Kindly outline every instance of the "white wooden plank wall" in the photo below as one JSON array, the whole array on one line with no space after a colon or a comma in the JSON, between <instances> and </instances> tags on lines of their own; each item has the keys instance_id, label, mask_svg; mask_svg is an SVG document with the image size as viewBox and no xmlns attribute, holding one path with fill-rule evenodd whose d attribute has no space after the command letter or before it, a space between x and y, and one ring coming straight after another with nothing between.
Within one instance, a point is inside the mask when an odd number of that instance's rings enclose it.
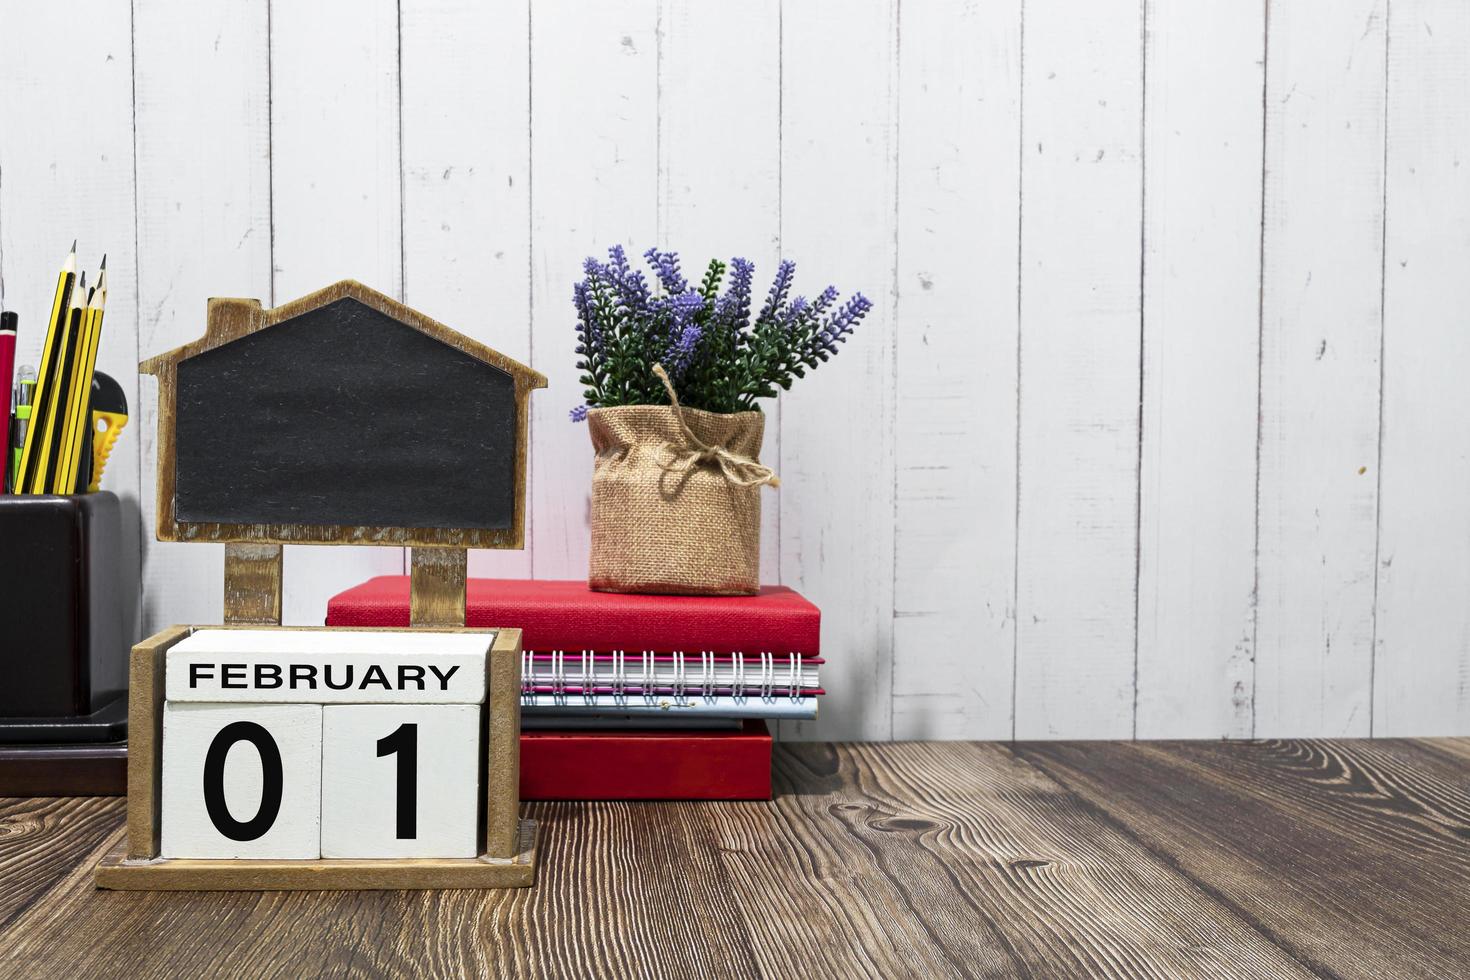
<instances>
[{"instance_id":1,"label":"white wooden plank wall","mask_svg":"<svg viewBox=\"0 0 1470 980\"><path fill-rule=\"evenodd\" d=\"M1147 45L1144 118L1143 395L1135 734L1139 737L1243 737L1251 735L1253 683L1257 408L1258 404L1264 6L1216 0L1200 4L1149 3L1146 8Z\"/></svg>"},{"instance_id":2,"label":"white wooden plank wall","mask_svg":"<svg viewBox=\"0 0 1470 980\"><path fill-rule=\"evenodd\" d=\"M1020 260L1019 489L1016 574L1017 624L1013 731L1017 738L1081 737L1116 738L1132 735L1135 684L1141 310L1143 38L1138 0L1103 0L1083 5L1060 0L1034 0L1025 5L1023 30Z\"/></svg>"},{"instance_id":3,"label":"white wooden plank wall","mask_svg":"<svg viewBox=\"0 0 1470 980\"><path fill-rule=\"evenodd\" d=\"M1255 714L1253 734L1271 738L1307 731L1334 736L1369 735L1371 720L1380 391L1379 356L1383 333L1382 272L1385 51L1385 0L1314 0L1271 6L1267 56L1261 354Z\"/></svg>"},{"instance_id":4,"label":"white wooden plank wall","mask_svg":"<svg viewBox=\"0 0 1470 980\"><path fill-rule=\"evenodd\" d=\"M1016 439L1021 101L1021 2L986 4L904 4L901 11L897 331L896 502L893 690L895 738L1010 738L1015 646Z\"/></svg>"},{"instance_id":5,"label":"white wooden plank wall","mask_svg":"<svg viewBox=\"0 0 1470 980\"><path fill-rule=\"evenodd\" d=\"M1470 323L1470 214L1466 206L1470 157L1470 7L1452 0L1390 5L1387 91L1386 218L1384 267L1383 408L1375 666L1372 692L1375 735L1464 734L1470 727L1470 514L1465 489L1470 483Z\"/></svg>"},{"instance_id":6,"label":"white wooden plank wall","mask_svg":"<svg viewBox=\"0 0 1470 980\"><path fill-rule=\"evenodd\" d=\"M590 449L566 412L577 403L570 295L582 258L615 243L679 248L691 276L712 256L754 259L762 292L779 257L797 260L799 292L862 289L876 309L841 355L770 409L765 451L784 483L765 495L763 576L798 587L823 607L828 696L818 723L785 726L783 738L1205 737L1470 734L1470 386L1470 180L1470 12L1453 0L1161 4L1158 0L688 4L657 0L278 2L72 0L0 7L0 295L22 314L20 361L35 363L56 265L74 235L89 268L108 251L111 293L100 364L124 383L135 412L106 473L127 507L126 564L139 570L135 631L220 618L221 548L153 543L155 387L133 364L199 335L210 294L283 301L346 275L365 281L547 373L553 387L534 396L529 550L473 555L473 574L577 578L585 573ZM319 623L328 595L369 575L403 570L400 549L290 549L286 569L286 620Z\"/></svg>"}]
</instances>

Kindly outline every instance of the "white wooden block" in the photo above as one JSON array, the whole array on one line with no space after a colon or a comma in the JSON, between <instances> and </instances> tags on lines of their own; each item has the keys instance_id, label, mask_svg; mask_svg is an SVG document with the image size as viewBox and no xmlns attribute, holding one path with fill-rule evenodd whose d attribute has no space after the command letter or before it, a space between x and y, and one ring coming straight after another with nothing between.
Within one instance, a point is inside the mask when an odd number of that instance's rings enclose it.
<instances>
[{"instance_id":1,"label":"white wooden block","mask_svg":"<svg viewBox=\"0 0 1470 980\"><path fill-rule=\"evenodd\" d=\"M162 763L161 853L164 858L240 858L313 859L319 857L321 778L322 710L320 705L167 704L164 708Z\"/></svg>"},{"instance_id":2,"label":"white wooden block","mask_svg":"<svg viewBox=\"0 0 1470 980\"><path fill-rule=\"evenodd\" d=\"M394 705L325 706L323 717L321 855L330 858L469 858L479 854L480 750L481 713L478 705Z\"/></svg>"},{"instance_id":3,"label":"white wooden block","mask_svg":"<svg viewBox=\"0 0 1470 980\"><path fill-rule=\"evenodd\" d=\"M496 635L494 630L474 632L432 632L307 629L267 629L199 628L175 645L172 650L217 653L338 653L365 655L385 653L402 654L413 653L482 654L489 649Z\"/></svg>"},{"instance_id":4,"label":"white wooden block","mask_svg":"<svg viewBox=\"0 0 1470 980\"><path fill-rule=\"evenodd\" d=\"M200 630L179 643L166 654L166 697L170 701L301 703L479 703L484 699L486 655L494 633L452 634L362 633L319 631Z\"/></svg>"}]
</instances>

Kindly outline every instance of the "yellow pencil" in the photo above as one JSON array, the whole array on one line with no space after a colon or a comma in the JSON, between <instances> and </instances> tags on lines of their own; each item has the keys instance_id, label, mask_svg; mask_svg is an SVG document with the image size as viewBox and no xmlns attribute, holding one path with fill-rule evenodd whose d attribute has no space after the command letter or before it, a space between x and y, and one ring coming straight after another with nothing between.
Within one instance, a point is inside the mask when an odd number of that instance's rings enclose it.
<instances>
[{"instance_id":1,"label":"yellow pencil","mask_svg":"<svg viewBox=\"0 0 1470 980\"><path fill-rule=\"evenodd\" d=\"M96 293L96 286L89 290L82 290L84 300L78 335L74 339L75 358L68 381L60 432L58 460L52 486L53 492L64 494L72 492L69 474L71 466L73 441L77 434L77 423L80 413L76 408L81 392L80 386L85 373L85 363L92 329L93 313L92 298Z\"/></svg>"},{"instance_id":2,"label":"yellow pencil","mask_svg":"<svg viewBox=\"0 0 1470 980\"><path fill-rule=\"evenodd\" d=\"M31 492L39 494L56 493L55 483L60 461L61 437L70 385L77 360L77 349L83 311L87 295L85 271L77 279L66 315L57 357L50 376L52 394L41 420L41 442L37 448Z\"/></svg>"},{"instance_id":3,"label":"yellow pencil","mask_svg":"<svg viewBox=\"0 0 1470 980\"><path fill-rule=\"evenodd\" d=\"M89 293L88 304L83 314L79 356L69 406L63 446L62 465L57 478L57 492L66 494L78 492L80 460L84 434L90 423L90 397L106 298L106 257L103 256L97 286Z\"/></svg>"},{"instance_id":4,"label":"yellow pencil","mask_svg":"<svg viewBox=\"0 0 1470 980\"><path fill-rule=\"evenodd\" d=\"M75 281L76 259L76 242L74 242L60 272L40 366L33 394L31 423L28 427L15 483L17 493L31 492L38 463L44 455L44 443L39 436L42 414L48 404L55 400L50 381L56 364L61 358L62 340L69 317L71 295Z\"/></svg>"}]
</instances>

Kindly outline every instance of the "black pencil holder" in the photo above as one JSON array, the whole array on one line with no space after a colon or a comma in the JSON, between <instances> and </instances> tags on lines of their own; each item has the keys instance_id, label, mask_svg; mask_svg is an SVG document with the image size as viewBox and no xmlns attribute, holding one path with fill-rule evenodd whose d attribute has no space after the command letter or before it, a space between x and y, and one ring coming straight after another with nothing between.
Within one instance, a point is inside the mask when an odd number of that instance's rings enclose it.
<instances>
[{"instance_id":1,"label":"black pencil holder","mask_svg":"<svg viewBox=\"0 0 1470 980\"><path fill-rule=\"evenodd\" d=\"M129 644L124 633L120 502L113 493L103 492L74 495L0 495L0 743L65 743L115 741L126 736L126 669Z\"/></svg>"}]
</instances>

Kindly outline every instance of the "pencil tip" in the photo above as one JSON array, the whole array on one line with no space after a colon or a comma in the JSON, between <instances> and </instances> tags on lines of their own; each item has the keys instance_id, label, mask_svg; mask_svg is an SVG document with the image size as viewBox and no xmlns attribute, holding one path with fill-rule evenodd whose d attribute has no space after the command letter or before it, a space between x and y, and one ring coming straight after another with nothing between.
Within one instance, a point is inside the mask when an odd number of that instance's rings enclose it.
<instances>
[{"instance_id":1,"label":"pencil tip","mask_svg":"<svg viewBox=\"0 0 1470 980\"><path fill-rule=\"evenodd\" d=\"M106 269L107 257L106 253L104 253L101 260L100 267L101 271Z\"/></svg>"},{"instance_id":2,"label":"pencil tip","mask_svg":"<svg viewBox=\"0 0 1470 980\"><path fill-rule=\"evenodd\" d=\"M77 239L74 239L70 250L71 254L75 254L77 247Z\"/></svg>"}]
</instances>

